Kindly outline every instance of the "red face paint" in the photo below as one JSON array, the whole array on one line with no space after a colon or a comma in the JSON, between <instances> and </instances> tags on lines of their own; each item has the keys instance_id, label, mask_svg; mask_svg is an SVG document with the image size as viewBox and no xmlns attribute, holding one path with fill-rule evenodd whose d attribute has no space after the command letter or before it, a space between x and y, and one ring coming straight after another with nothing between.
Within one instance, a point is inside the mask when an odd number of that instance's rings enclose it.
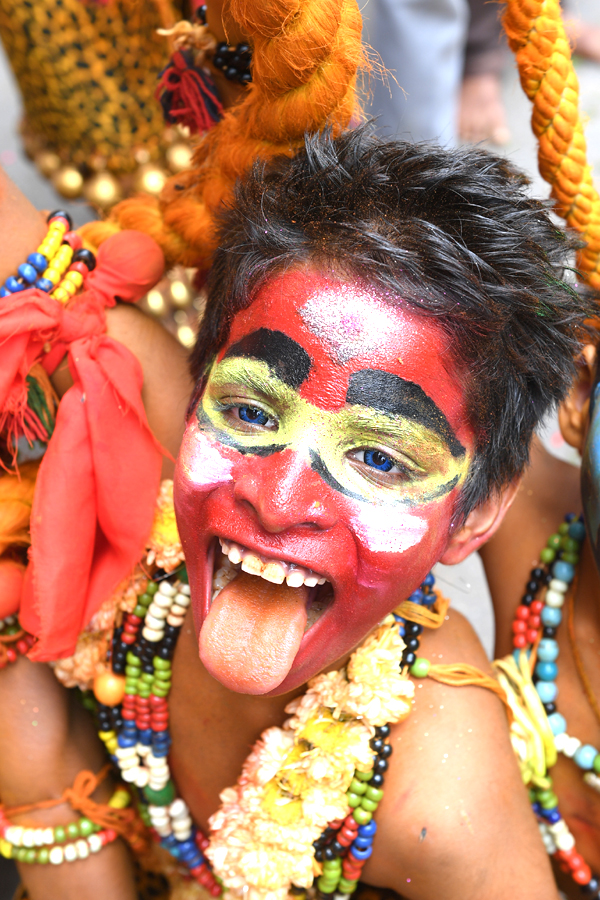
<instances>
[{"instance_id":1,"label":"red face paint","mask_svg":"<svg viewBox=\"0 0 600 900\"><path fill-rule=\"evenodd\" d=\"M357 283L337 282L314 273L296 272L272 280L261 290L250 307L235 317L229 339L210 373L203 398L188 424L176 471L176 511L187 562L201 656L210 673L233 690L250 693L281 693L293 689L349 652L386 615L419 585L446 547L457 494L469 468L474 436L466 420L464 390L452 367L445 334L431 321L404 309L400 301ZM238 544L263 560L300 566L327 580L330 586L291 588L270 587L260 576L245 576L211 603L213 564L220 539ZM314 604L305 633L306 607Z\"/></svg>"}]
</instances>

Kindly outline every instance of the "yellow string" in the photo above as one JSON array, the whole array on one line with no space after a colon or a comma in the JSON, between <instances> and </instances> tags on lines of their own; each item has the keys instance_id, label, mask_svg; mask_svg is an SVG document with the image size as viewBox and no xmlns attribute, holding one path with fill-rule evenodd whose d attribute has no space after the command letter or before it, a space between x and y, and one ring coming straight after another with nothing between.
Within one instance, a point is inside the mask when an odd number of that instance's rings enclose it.
<instances>
[{"instance_id":1,"label":"yellow string","mask_svg":"<svg viewBox=\"0 0 600 900\"><path fill-rule=\"evenodd\" d=\"M513 714L513 720L511 724L511 741L520 764L523 782L539 787L543 787L547 771L555 764L557 756L554 738L543 706L532 680L527 654L521 650L518 664L512 655L494 661L493 666L499 682L505 693Z\"/></svg>"},{"instance_id":2,"label":"yellow string","mask_svg":"<svg viewBox=\"0 0 600 900\"><path fill-rule=\"evenodd\" d=\"M394 614L427 628L436 629L440 627L445 620L450 601L438 592L436 591L437 598L431 609L407 600L403 601L398 607L393 610Z\"/></svg>"},{"instance_id":3,"label":"yellow string","mask_svg":"<svg viewBox=\"0 0 600 900\"><path fill-rule=\"evenodd\" d=\"M477 686L490 690L497 695L505 705L510 725L514 719L513 711L503 688L496 679L486 674L481 670L469 664L458 663L454 664L441 664L431 665L427 676L438 682L451 686Z\"/></svg>"}]
</instances>

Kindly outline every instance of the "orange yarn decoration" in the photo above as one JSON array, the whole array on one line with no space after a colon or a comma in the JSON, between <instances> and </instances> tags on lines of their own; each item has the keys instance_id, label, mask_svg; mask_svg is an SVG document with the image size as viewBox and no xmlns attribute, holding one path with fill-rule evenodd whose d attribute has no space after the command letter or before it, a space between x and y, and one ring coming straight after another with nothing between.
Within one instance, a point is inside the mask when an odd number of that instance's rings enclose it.
<instances>
[{"instance_id":1,"label":"orange yarn decoration","mask_svg":"<svg viewBox=\"0 0 600 900\"><path fill-rule=\"evenodd\" d=\"M579 109L579 84L571 60L571 51L562 20L559 0L508 0L503 22L511 49L515 54L522 87L533 104L532 129L539 142L538 159L540 174L551 186L551 196L556 202L556 210L572 228L580 233L587 246L578 253L578 267L582 275L593 288L600 290L600 198L594 186L590 166L587 162L586 145Z\"/></svg>"},{"instance_id":2,"label":"orange yarn decoration","mask_svg":"<svg viewBox=\"0 0 600 900\"><path fill-rule=\"evenodd\" d=\"M315 132L329 126L335 135L344 130L357 112L356 79L358 69L363 63L361 36L362 21L356 0L262 0L258 3L247 0L227 0L223 16L226 32L234 22L253 46L253 80L242 101L227 111L219 124L206 134L195 152L191 169L170 179L158 200L147 196L129 199L115 206L108 221L88 224L80 231L85 240L96 246L118 229L137 229L152 236L163 249L168 267L175 263L208 269L216 244L214 221L219 209L231 198L234 185L256 159L267 159L276 155L291 155L300 146L305 132Z\"/></svg>"},{"instance_id":3,"label":"orange yarn decoration","mask_svg":"<svg viewBox=\"0 0 600 900\"><path fill-rule=\"evenodd\" d=\"M436 591L437 598L431 609L408 600L403 601L399 606L394 609L394 613L410 621L428 628L435 629L439 628L445 621L450 601L438 592Z\"/></svg>"},{"instance_id":4,"label":"orange yarn decoration","mask_svg":"<svg viewBox=\"0 0 600 900\"><path fill-rule=\"evenodd\" d=\"M434 680L450 686L478 686L490 690L498 696L505 706L510 724L514 718L504 690L495 678L486 674L476 667L469 664L439 664L431 665L427 675Z\"/></svg>"}]
</instances>

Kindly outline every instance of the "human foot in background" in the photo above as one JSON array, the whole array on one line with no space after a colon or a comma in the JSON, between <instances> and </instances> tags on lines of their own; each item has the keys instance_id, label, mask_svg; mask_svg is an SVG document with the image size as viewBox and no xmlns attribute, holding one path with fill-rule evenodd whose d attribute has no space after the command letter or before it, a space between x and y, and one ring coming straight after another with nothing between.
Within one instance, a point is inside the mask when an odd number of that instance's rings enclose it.
<instances>
[{"instance_id":1,"label":"human foot in background","mask_svg":"<svg viewBox=\"0 0 600 900\"><path fill-rule=\"evenodd\" d=\"M586 59L600 63L600 26L595 25L578 19L572 19L565 22L565 27L573 52Z\"/></svg>"},{"instance_id":2,"label":"human foot in background","mask_svg":"<svg viewBox=\"0 0 600 900\"><path fill-rule=\"evenodd\" d=\"M505 145L510 140L510 133L507 126L504 105L502 100L500 78L494 74L479 74L464 77L462 84L459 111L459 135L461 140L472 143L478 143L482 141L489 141L499 146Z\"/></svg>"}]
</instances>

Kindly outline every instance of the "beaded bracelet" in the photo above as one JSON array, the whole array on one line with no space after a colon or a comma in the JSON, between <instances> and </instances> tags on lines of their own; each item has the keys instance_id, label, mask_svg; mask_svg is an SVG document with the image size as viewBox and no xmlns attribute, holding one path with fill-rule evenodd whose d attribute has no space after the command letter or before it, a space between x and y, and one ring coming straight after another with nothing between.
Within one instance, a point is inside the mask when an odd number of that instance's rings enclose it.
<instances>
[{"instance_id":1,"label":"beaded bracelet","mask_svg":"<svg viewBox=\"0 0 600 900\"><path fill-rule=\"evenodd\" d=\"M83 284L87 275L95 266L95 255L82 247L81 239L78 234L72 231L72 219L63 209L48 214L48 231L44 239L35 252L30 254L25 262L18 267L16 276L9 276L0 290L0 298L34 287L47 293L60 302L66 303Z\"/></svg>"},{"instance_id":2,"label":"beaded bracelet","mask_svg":"<svg viewBox=\"0 0 600 900\"><path fill-rule=\"evenodd\" d=\"M6 858L29 864L59 864L87 858L91 854L99 852L105 845L114 841L119 836L115 830L98 825L85 816L64 826L46 827L33 827L12 825L0 808L0 855ZM130 797L127 791L122 788L117 788L107 805L121 810L130 804Z\"/></svg>"},{"instance_id":3,"label":"beaded bracelet","mask_svg":"<svg viewBox=\"0 0 600 900\"><path fill-rule=\"evenodd\" d=\"M16 662L18 655L26 655L34 642L34 638L23 630L20 625L16 616L8 616L0 620L0 669L4 669L7 664Z\"/></svg>"}]
</instances>

